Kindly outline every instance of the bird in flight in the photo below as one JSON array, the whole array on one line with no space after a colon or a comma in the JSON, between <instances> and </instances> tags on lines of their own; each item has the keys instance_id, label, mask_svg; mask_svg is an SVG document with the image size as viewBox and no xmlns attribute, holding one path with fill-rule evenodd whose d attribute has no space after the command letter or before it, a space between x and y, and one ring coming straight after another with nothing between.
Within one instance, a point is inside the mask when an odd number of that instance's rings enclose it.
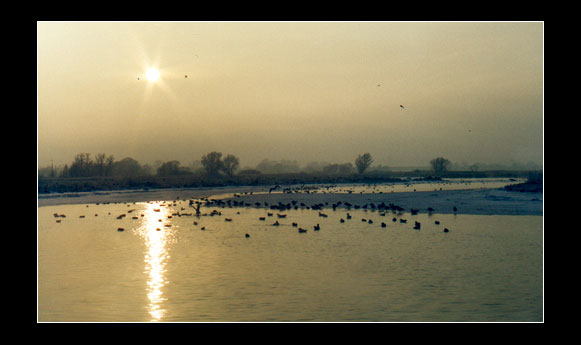
<instances>
[{"instance_id":1,"label":"bird in flight","mask_svg":"<svg viewBox=\"0 0 581 345\"><path fill-rule=\"evenodd\" d=\"M399 106L403 109L405 109L403 105L401 105Z\"/></svg>"}]
</instances>

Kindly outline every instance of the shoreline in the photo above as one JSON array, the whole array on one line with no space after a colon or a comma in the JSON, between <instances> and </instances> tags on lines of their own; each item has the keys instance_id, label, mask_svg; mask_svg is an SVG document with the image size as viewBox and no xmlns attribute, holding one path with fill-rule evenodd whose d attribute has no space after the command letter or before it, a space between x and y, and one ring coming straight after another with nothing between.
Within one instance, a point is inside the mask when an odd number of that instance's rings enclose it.
<instances>
[{"instance_id":1,"label":"shoreline","mask_svg":"<svg viewBox=\"0 0 581 345\"><path fill-rule=\"evenodd\" d=\"M37 194L38 207L77 204L112 203L139 202L143 202L163 200L173 200L200 199L226 193L239 193L247 191L268 191L268 187L200 187L198 188L183 188L151 189L103 191L44 194Z\"/></svg>"},{"instance_id":2,"label":"shoreline","mask_svg":"<svg viewBox=\"0 0 581 345\"><path fill-rule=\"evenodd\" d=\"M269 187L248 186L250 187L222 187L145 190L131 190L104 192L71 193L55 195L37 195L38 207L80 204L145 202L151 201L201 199L203 198L218 199L225 203L233 203L236 207L269 208L273 205L287 205L287 208L301 207L301 203L305 204L304 208L317 205L324 209L332 209L334 204L341 202L337 209L347 209L342 203L347 202L353 205L362 206L368 204L393 204L405 208L404 212L409 212L410 208L418 209L420 213L428 213L427 208L432 207L434 214L452 214L454 206L458 208L457 214L491 215L543 215L543 193L522 192L508 191L501 188L458 189L425 191L378 193L288 193L277 192L269 193Z\"/></svg>"},{"instance_id":3,"label":"shoreline","mask_svg":"<svg viewBox=\"0 0 581 345\"><path fill-rule=\"evenodd\" d=\"M433 214L454 214L454 206L458 208L457 214L491 215L543 215L543 206L542 193L528 193L512 192L499 189L476 189L468 190L424 191L414 192L400 192L385 194L372 194L368 193L358 194L277 194L255 195L242 195L235 198L222 199L226 202L244 202L250 204L252 208L256 202L262 203L266 202L270 205L287 205L290 209L294 209L292 202L296 202L296 206L302 203L306 205L320 205L322 209L333 209L333 204L341 203L336 209L348 209L342 204L346 202L362 209L374 210L371 205L392 204L402 207L405 212L410 212L410 208L416 209L420 213L429 213L427 208L434 208Z\"/></svg>"}]
</instances>

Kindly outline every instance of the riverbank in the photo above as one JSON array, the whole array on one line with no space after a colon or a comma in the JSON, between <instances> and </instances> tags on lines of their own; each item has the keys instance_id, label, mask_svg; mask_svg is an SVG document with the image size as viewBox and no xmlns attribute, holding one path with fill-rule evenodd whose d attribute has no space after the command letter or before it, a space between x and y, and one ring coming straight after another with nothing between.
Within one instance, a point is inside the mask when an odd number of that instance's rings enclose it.
<instances>
[{"instance_id":1,"label":"riverbank","mask_svg":"<svg viewBox=\"0 0 581 345\"><path fill-rule=\"evenodd\" d=\"M269 208L274 205L286 205L291 208L310 208L314 205L331 210L334 204L338 208L346 208L345 203L372 210L372 205L391 204L404 208L404 212L409 212L410 208L417 209L421 213L427 213L429 207L437 214L452 214L455 206L458 214L499 215L543 215L543 193L515 192L499 188L461 189L378 193L373 191L356 193L342 192L328 193L323 189L298 192L299 189L286 191L277 190L270 192L270 187L219 187L213 188L165 189L156 190L96 192L52 194L42 194L38 196L38 207L68 204L126 203L167 200L219 199L227 205L242 205L246 207L254 207Z\"/></svg>"}]
</instances>

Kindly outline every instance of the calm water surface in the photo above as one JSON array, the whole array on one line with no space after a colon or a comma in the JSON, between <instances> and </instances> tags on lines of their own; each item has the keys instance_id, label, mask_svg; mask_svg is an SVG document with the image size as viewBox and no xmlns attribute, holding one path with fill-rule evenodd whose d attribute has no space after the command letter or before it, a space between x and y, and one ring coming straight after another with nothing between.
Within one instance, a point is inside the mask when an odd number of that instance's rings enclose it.
<instances>
[{"instance_id":1,"label":"calm water surface","mask_svg":"<svg viewBox=\"0 0 581 345\"><path fill-rule=\"evenodd\" d=\"M194 212L186 201L48 206L38 208L38 322L162 322L327 321L331 322L450 321L510 321L543 322L543 216L493 216L438 214L398 215L359 210L322 210L329 217L322 217L314 210L287 210L285 218L278 218L276 211L251 208L202 208L202 212L219 211L220 215L195 217L176 215ZM413 230L415 220L421 223L421 230ZM299 233L293 222L308 232ZM320 231L313 230L315 224L320 224ZM408 219L406 224L398 222L400 218ZM281 226L271 226L278 220Z\"/></svg>"}]
</instances>

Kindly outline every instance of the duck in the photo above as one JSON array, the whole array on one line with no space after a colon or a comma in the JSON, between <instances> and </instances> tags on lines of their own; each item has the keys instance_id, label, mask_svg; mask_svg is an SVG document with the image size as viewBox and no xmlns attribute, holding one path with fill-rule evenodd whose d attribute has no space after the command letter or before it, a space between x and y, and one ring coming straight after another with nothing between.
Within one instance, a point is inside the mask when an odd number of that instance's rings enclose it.
<instances>
[{"instance_id":1,"label":"duck","mask_svg":"<svg viewBox=\"0 0 581 345\"><path fill-rule=\"evenodd\" d=\"M386 223L382 222L381 225L382 228L385 228L386 227Z\"/></svg>"},{"instance_id":2,"label":"duck","mask_svg":"<svg viewBox=\"0 0 581 345\"><path fill-rule=\"evenodd\" d=\"M277 221L274 221L276 222L271 225L273 226L278 226L281 224Z\"/></svg>"},{"instance_id":3,"label":"duck","mask_svg":"<svg viewBox=\"0 0 581 345\"><path fill-rule=\"evenodd\" d=\"M419 222L415 221L414 229L419 230L420 230L420 228L421 224Z\"/></svg>"},{"instance_id":4,"label":"duck","mask_svg":"<svg viewBox=\"0 0 581 345\"><path fill-rule=\"evenodd\" d=\"M298 231L300 233L305 233L308 231L305 229L299 228Z\"/></svg>"},{"instance_id":5,"label":"duck","mask_svg":"<svg viewBox=\"0 0 581 345\"><path fill-rule=\"evenodd\" d=\"M314 225L314 230L317 231L321 230L320 229L320 227L318 223L315 227Z\"/></svg>"},{"instance_id":6,"label":"duck","mask_svg":"<svg viewBox=\"0 0 581 345\"><path fill-rule=\"evenodd\" d=\"M445 233L449 232L449 229L445 228L444 227L444 231Z\"/></svg>"}]
</instances>

